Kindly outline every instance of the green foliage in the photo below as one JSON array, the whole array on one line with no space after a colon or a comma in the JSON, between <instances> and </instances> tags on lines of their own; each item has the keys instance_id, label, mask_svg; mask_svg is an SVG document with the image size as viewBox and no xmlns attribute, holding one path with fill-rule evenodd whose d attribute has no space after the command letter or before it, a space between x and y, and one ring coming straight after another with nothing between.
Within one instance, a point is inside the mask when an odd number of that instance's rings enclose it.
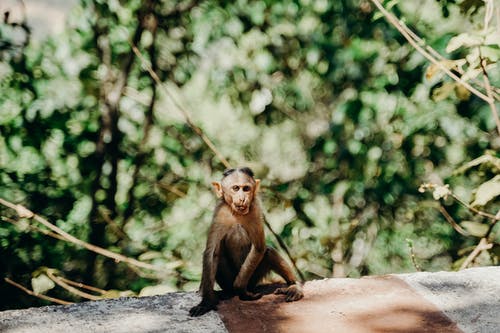
<instances>
[{"instance_id":1,"label":"green foliage","mask_svg":"<svg viewBox=\"0 0 500 333\"><path fill-rule=\"evenodd\" d=\"M10 43L0 45L0 176L0 197L26 206L79 239L164 268L163 274L144 273L38 232L36 222L18 218L6 208L0 208L0 257L5 258L0 273L53 296L78 301L82 298L53 286L42 275L30 275L42 266L57 270L61 276L111 290L109 297L121 290L143 295L172 290L195 290L201 273L201 255L215 199L209 188L210 181L219 178L224 166L185 121L183 108L232 164L250 165L263 180L262 196L272 228L285 241L305 277L354 276L415 270L408 245L423 270L452 269L484 230L485 222L449 200L449 190L487 211L498 211L498 139L494 139L496 126L487 105L427 62L365 1L302 1L166 2L132 1L83 1L72 13L66 33L39 43L30 43L29 32L20 28L28 43L14 41L13 25L1 24L0 36ZM391 1L388 5L440 53L452 52L444 67L463 73L467 80L481 79L483 59L492 85L498 87L498 40L493 27L463 30L464 19L476 24L483 17L484 1L445 2ZM420 184L439 181L450 185L433 192L472 237L457 234L437 209L440 205L417 192ZM2 286L2 309L39 304L9 286ZM165 86L157 86L146 69L150 65ZM135 56L130 43L136 44L143 58ZM494 254L480 263L497 263ZM267 241L276 247L276 240L269 235Z\"/></svg>"}]
</instances>

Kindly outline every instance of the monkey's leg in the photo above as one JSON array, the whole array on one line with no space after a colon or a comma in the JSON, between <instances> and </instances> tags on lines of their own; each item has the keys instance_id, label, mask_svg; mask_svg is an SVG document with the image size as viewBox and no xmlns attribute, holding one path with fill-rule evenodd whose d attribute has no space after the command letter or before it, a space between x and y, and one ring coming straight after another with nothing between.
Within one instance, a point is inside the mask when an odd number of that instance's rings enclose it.
<instances>
[{"instance_id":1,"label":"monkey's leg","mask_svg":"<svg viewBox=\"0 0 500 333\"><path fill-rule=\"evenodd\" d=\"M226 262L221 262L216 276L216 280L222 290L218 293L219 299L223 300L231 298L237 295L237 292L233 289L233 284L237 274L237 271L234 270L229 262L225 261ZM254 297L248 299L256 299L260 297L255 296L256 294L249 293L249 295Z\"/></svg>"},{"instance_id":2,"label":"monkey's leg","mask_svg":"<svg viewBox=\"0 0 500 333\"><path fill-rule=\"evenodd\" d=\"M233 284L237 274L236 270L233 266L226 254L226 250L224 248L221 252L222 256L220 257L216 275L216 281L222 290L218 293L219 299L228 299L236 295L235 294L233 288Z\"/></svg>"},{"instance_id":3,"label":"monkey's leg","mask_svg":"<svg viewBox=\"0 0 500 333\"><path fill-rule=\"evenodd\" d=\"M231 291L234 280L236 276L236 272L232 269L231 270L230 263L226 260L228 259L223 259L221 258L217 271L216 277L216 281L223 291Z\"/></svg>"},{"instance_id":4,"label":"monkey's leg","mask_svg":"<svg viewBox=\"0 0 500 333\"><path fill-rule=\"evenodd\" d=\"M189 314L194 317L200 316L211 310L215 310L218 302L218 299L213 289L215 281L216 269L220 254L220 239L216 239L211 241L207 241L207 247L204 252L203 257L203 263L202 278L200 288L202 299L200 303L190 309Z\"/></svg>"}]
</instances>

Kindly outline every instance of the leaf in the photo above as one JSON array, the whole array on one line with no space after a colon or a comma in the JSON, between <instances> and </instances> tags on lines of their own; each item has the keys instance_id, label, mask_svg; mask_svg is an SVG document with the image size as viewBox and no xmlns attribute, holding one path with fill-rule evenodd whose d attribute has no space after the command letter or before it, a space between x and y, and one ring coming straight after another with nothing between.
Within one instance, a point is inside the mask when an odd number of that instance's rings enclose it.
<instances>
[{"instance_id":1,"label":"leaf","mask_svg":"<svg viewBox=\"0 0 500 333\"><path fill-rule=\"evenodd\" d=\"M432 93L432 99L437 102L446 99L451 94L454 92L456 84L455 82L445 82L442 86L435 88Z\"/></svg>"},{"instance_id":2,"label":"leaf","mask_svg":"<svg viewBox=\"0 0 500 333\"><path fill-rule=\"evenodd\" d=\"M471 235L477 237L484 237L488 230L489 226L486 224L470 221L464 221L460 223L460 226L464 229Z\"/></svg>"},{"instance_id":3,"label":"leaf","mask_svg":"<svg viewBox=\"0 0 500 333\"><path fill-rule=\"evenodd\" d=\"M493 199L500 195L500 175L497 175L492 179L482 184L478 187L475 195L475 199L471 205L474 206L483 206Z\"/></svg>"},{"instance_id":4,"label":"leaf","mask_svg":"<svg viewBox=\"0 0 500 333\"><path fill-rule=\"evenodd\" d=\"M490 164L500 170L500 159L496 157L489 154L485 154L465 164L459 168L455 171L452 173L455 175L463 173L469 169L483 164Z\"/></svg>"},{"instance_id":5,"label":"leaf","mask_svg":"<svg viewBox=\"0 0 500 333\"><path fill-rule=\"evenodd\" d=\"M481 45L483 40L479 36L475 36L471 35L468 33L463 33L451 38L446 48L446 53L450 53L456 50L461 47L469 47Z\"/></svg>"},{"instance_id":6,"label":"leaf","mask_svg":"<svg viewBox=\"0 0 500 333\"><path fill-rule=\"evenodd\" d=\"M457 97L460 101L465 101L469 100L471 93L466 87L461 84L456 84L455 89L455 93Z\"/></svg>"},{"instance_id":7,"label":"leaf","mask_svg":"<svg viewBox=\"0 0 500 333\"><path fill-rule=\"evenodd\" d=\"M125 290L125 291L110 289L112 290L107 290L103 295L102 293L102 297L108 299L112 298L127 297L132 297L136 296L134 292L130 290Z\"/></svg>"},{"instance_id":8,"label":"leaf","mask_svg":"<svg viewBox=\"0 0 500 333\"><path fill-rule=\"evenodd\" d=\"M480 65L481 60L480 47L476 47L471 49L465 57L468 63L469 67L469 69L482 69Z\"/></svg>"},{"instance_id":9,"label":"leaf","mask_svg":"<svg viewBox=\"0 0 500 333\"><path fill-rule=\"evenodd\" d=\"M486 59L493 63L499 62L498 61L500 57L500 49L499 51L498 47L492 47L485 46L481 47L481 56ZM500 35L498 35L495 37L500 39Z\"/></svg>"},{"instance_id":10,"label":"leaf","mask_svg":"<svg viewBox=\"0 0 500 333\"><path fill-rule=\"evenodd\" d=\"M40 274L40 275L31 279L31 282L32 288L35 293L42 294L49 290L54 288L55 287L55 283L48 276L44 274Z\"/></svg>"},{"instance_id":11,"label":"leaf","mask_svg":"<svg viewBox=\"0 0 500 333\"><path fill-rule=\"evenodd\" d=\"M467 70L462 76L462 80L467 81L468 81L475 78L482 73L482 68L469 67Z\"/></svg>"},{"instance_id":12,"label":"leaf","mask_svg":"<svg viewBox=\"0 0 500 333\"><path fill-rule=\"evenodd\" d=\"M145 287L140 291L139 296L139 297L150 296L160 295L175 291L177 290L174 286L163 284L159 284L161 285L149 286Z\"/></svg>"},{"instance_id":13,"label":"leaf","mask_svg":"<svg viewBox=\"0 0 500 333\"><path fill-rule=\"evenodd\" d=\"M496 45L500 46L500 32L496 29L492 29L490 33L485 36L485 40L484 44L487 45Z\"/></svg>"},{"instance_id":14,"label":"leaf","mask_svg":"<svg viewBox=\"0 0 500 333\"><path fill-rule=\"evenodd\" d=\"M457 260L452 263L452 269L455 270L459 270L459 269L463 263L466 259L468 257L464 256L457 259Z\"/></svg>"},{"instance_id":15,"label":"leaf","mask_svg":"<svg viewBox=\"0 0 500 333\"><path fill-rule=\"evenodd\" d=\"M147 261L156 259L164 257L163 256L163 254L161 252L157 251L148 251L141 254L138 259L141 261Z\"/></svg>"},{"instance_id":16,"label":"leaf","mask_svg":"<svg viewBox=\"0 0 500 333\"><path fill-rule=\"evenodd\" d=\"M376 11L373 16L373 19L371 20L376 21L384 17L383 13L379 11Z\"/></svg>"},{"instance_id":17,"label":"leaf","mask_svg":"<svg viewBox=\"0 0 500 333\"><path fill-rule=\"evenodd\" d=\"M457 60L445 60L439 61L439 64L448 69L456 69L460 68L467 63L465 59L459 59ZM425 74L426 79L429 80L437 74L441 72L441 66L433 63L428 66L428 67Z\"/></svg>"}]
</instances>

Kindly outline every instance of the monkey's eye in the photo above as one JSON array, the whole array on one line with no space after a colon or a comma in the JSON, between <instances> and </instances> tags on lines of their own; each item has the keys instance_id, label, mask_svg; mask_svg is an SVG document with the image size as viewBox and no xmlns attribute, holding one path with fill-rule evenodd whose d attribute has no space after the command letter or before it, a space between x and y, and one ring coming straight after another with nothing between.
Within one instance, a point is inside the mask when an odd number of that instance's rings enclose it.
<instances>
[{"instance_id":1,"label":"monkey's eye","mask_svg":"<svg viewBox=\"0 0 500 333\"><path fill-rule=\"evenodd\" d=\"M243 189L244 192L249 192L251 188L250 186L244 186Z\"/></svg>"},{"instance_id":2,"label":"monkey's eye","mask_svg":"<svg viewBox=\"0 0 500 333\"><path fill-rule=\"evenodd\" d=\"M232 187L232 189L233 191L238 192L239 190L239 186L235 185Z\"/></svg>"}]
</instances>

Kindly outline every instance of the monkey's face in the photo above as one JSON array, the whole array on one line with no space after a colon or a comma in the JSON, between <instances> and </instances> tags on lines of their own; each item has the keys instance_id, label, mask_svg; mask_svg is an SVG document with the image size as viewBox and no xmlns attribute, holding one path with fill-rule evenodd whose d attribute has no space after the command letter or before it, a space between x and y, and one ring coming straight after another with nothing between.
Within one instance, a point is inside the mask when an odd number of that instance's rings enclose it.
<instances>
[{"instance_id":1,"label":"monkey's face","mask_svg":"<svg viewBox=\"0 0 500 333\"><path fill-rule=\"evenodd\" d=\"M224 199L228 205L230 205L234 213L241 215L245 215L249 213L250 206L253 200L253 185L249 183L245 184L232 184L224 190Z\"/></svg>"},{"instance_id":2,"label":"monkey's face","mask_svg":"<svg viewBox=\"0 0 500 333\"><path fill-rule=\"evenodd\" d=\"M222 183L214 182L213 185L217 195L223 198L226 203L230 206L234 214L241 215L245 215L249 213L260 180L256 180L241 172L235 172L222 179Z\"/></svg>"}]
</instances>

